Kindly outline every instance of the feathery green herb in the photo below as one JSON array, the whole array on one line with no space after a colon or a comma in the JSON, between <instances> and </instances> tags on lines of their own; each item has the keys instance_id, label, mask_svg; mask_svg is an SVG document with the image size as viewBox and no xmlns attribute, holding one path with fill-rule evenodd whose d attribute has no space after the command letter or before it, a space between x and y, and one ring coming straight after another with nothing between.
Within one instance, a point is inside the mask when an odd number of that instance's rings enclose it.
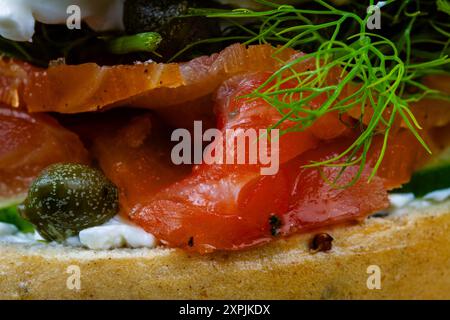
<instances>
[{"instance_id":1,"label":"feathery green herb","mask_svg":"<svg viewBox=\"0 0 450 320\"><path fill-rule=\"evenodd\" d=\"M228 20L233 30L229 37L205 40L209 42L239 40L247 44L271 44L280 46L274 56L287 48L294 48L308 53L288 62L251 94L246 97L264 99L281 113L282 119L273 129L287 119L297 124L289 130L301 131L307 129L319 118L330 112L345 113L356 106L360 106L362 115L371 112L371 118L363 127L361 134L348 149L338 156L323 162L312 163L309 167L333 166L342 167L342 172L350 165L359 164L359 171L350 184L359 179L366 163L369 150L376 135L384 136L380 155L370 176L369 181L373 178L382 162L394 123L399 117L427 151L431 152L419 133L422 128L409 108L411 103L429 97L450 100L449 96L427 87L420 82L424 76L449 72L450 25L447 21L448 1L391 0L379 5L382 13L382 25L380 30L370 30L367 25L373 14L367 8L376 4L373 0L363 5L354 2L342 8L335 7L322 0L309 1L298 6L280 5L264 0L254 0L269 8L264 11L254 11L246 9L226 10L193 10L192 14ZM340 67L342 80L337 84L329 85L325 82L330 72ZM316 109L309 108L309 102L320 95L326 95L326 102ZM311 59L317 64L314 70L298 71L297 66ZM346 96L343 91L350 84L357 84L357 90ZM298 81L294 88L283 88L284 83Z\"/></svg>"},{"instance_id":2,"label":"feathery green herb","mask_svg":"<svg viewBox=\"0 0 450 320\"><path fill-rule=\"evenodd\" d=\"M316 0L288 1L297 5L280 5L269 0L253 0L261 10L210 8L191 8L186 18L191 21L193 17L210 18L226 26L219 37L192 42L169 60L176 61L180 58L206 54L205 47L219 49L231 43L240 42L247 44L270 44L278 47L276 54L289 47L307 53L287 63L247 97L264 99L282 114L282 120L272 128L277 128L285 120L295 121L296 125L289 130L304 131L329 112L338 112L341 116L357 106L361 108L361 135L341 154L324 162L312 163L312 167L333 166L342 167L342 172L350 165L359 165L359 171L352 183L360 178L375 136L384 136L380 155L369 179L375 175L381 164L395 123L401 120L426 149L430 151L420 134L421 128L410 109L411 104L426 97L449 100L449 96L425 86L421 81L423 77L435 74L450 74L450 22L450 2L446 0L330 1ZM105 36L85 29L68 35L61 27L38 24L34 43L16 43L0 38L0 51L38 65L46 65L51 60L63 56L74 62L86 61L101 56L103 63L121 63L140 60L135 54L109 56L100 53L105 49ZM372 17L372 12L368 12L368 7L377 5L381 10L381 29L368 29L368 23ZM118 53L147 49L146 43L135 37L127 40L133 39L133 46L123 51L112 50ZM337 84L328 84L326 79L335 70L341 68L341 81ZM326 102L316 109L309 108L309 102L319 96L326 95ZM300 72L297 67L307 60L315 61L315 69ZM348 85L357 85L350 95L343 94ZM283 84L297 80L297 86L286 89ZM370 114L370 119L363 124L362 116ZM141 59L147 60L149 56L144 54ZM339 6L333 4L337 2L345 4ZM114 43L123 43L121 38Z\"/></svg>"}]
</instances>

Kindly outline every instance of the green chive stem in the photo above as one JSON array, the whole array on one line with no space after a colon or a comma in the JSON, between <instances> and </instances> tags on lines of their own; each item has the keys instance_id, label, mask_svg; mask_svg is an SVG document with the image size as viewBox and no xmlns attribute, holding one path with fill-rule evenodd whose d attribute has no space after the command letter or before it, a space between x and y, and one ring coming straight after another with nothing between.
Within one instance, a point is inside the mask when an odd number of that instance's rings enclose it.
<instances>
[{"instance_id":1,"label":"green chive stem","mask_svg":"<svg viewBox=\"0 0 450 320\"><path fill-rule=\"evenodd\" d=\"M136 52L154 52L158 47L162 40L161 34L154 32L146 32L128 36L124 36L108 41L108 48L111 53L120 55L125 54Z\"/></svg>"}]
</instances>

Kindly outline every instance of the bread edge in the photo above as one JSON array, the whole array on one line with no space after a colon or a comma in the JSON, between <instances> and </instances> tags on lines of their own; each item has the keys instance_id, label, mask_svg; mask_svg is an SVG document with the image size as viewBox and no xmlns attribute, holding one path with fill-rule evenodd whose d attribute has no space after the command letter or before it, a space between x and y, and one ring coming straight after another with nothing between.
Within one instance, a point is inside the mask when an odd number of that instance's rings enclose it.
<instances>
[{"instance_id":1,"label":"bread edge","mask_svg":"<svg viewBox=\"0 0 450 320\"><path fill-rule=\"evenodd\" d=\"M420 209L412 209L405 215L366 219L363 223L321 230L330 234L334 239L332 249L327 252L311 253L309 243L316 232L278 240L269 245L241 252L222 252L203 256L176 249L120 249L108 251L98 251L44 244L28 245L0 244L0 299L450 299L450 201ZM373 288L379 270L381 289ZM80 288L77 290L76 276L80 270Z\"/></svg>"}]
</instances>

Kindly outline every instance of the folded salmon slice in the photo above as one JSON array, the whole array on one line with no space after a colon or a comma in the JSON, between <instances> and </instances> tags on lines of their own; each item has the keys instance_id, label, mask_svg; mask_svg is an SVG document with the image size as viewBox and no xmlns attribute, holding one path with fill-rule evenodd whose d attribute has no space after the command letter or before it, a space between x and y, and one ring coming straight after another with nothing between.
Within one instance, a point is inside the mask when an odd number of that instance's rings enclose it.
<instances>
[{"instance_id":1,"label":"folded salmon slice","mask_svg":"<svg viewBox=\"0 0 450 320\"><path fill-rule=\"evenodd\" d=\"M305 164L328 159L342 152L359 133L342 122L337 114L331 113L306 131L287 133L280 138L280 168L277 174L263 177L260 171L261 164L246 165L226 164L196 165L192 171L167 178L173 167L168 156L169 150L165 151L166 164L164 169L154 165L159 153L150 148L151 136L145 144L137 147L106 151L109 146L122 139L117 136L111 140L96 140L97 156L104 172L123 190L124 212L147 231L152 233L167 245L205 253L217 250L237 250L268 242L278 237L335 224L364 218L369 214L388 206L387 190L408 180L417 160L420 146L413 142L414 137L401 130L391 141L387 154L394 150L395 157L385 157L379 174L368 183L368 179L380 151L381 137L375 140L360 180L349 188L336 188L325 181L323 175L332 180L340 173L339 184L349 183L355 176L360 167L351 166L341 174L339 168L326 168L322 173L316 168L304 168ZM216 110L219 129L266 129L279 121L282 116L277 110L260 99L237 99L261 85L267 79L268 73L259 73L228 80L218 92ZM311 102L311 108L323 102L324 97L319 96ZM402 158L401 167L403 172L399 177L392 172L399 169L398 156ZM280 129L288 129L296 123L286 120ZM160 184L161 180L169 183ZM224 145L230 142L225 140Z\"/></svg>"},{"instance_id":2,"label":"folded salmon slice","mask_svg":"<svg viewBox=\"0 0 450 320\"><path fill-rule=\"evenodd\" d=\"M119 113L108 117L103 117L100 125L85 123L80 132L86 132L92 142L91 152L98 161L100 166L107 175L119 187L120 204L123 211L126 215L136 203L140 203L150 198L160 190L185 177L191 172L191 166L175 166L170 159L171 151L170 138L153 116L147 113L138 115L123 115Z\"/></svg>"},{"instance_id":3,"label":"folded salmon slice","mask_svg":"<svg viewBox=\"0 0 450 320\"><path fill-rule=\"evenodd\" d=\"M235 44L214 55L200 57L184 63L160 64L149 62L132 65L121 65L109 67L102 67L92 63L77 65L54 65L47 69L40 69L25 63L10 59L0 59L0 102L12 106L27 105L29 112L42 112L77 113L101 110L121 106L132 106L150 109L159 109L171 121L171 115L180 111L187 115L194 113L201 115L207 113L207 109L198 107L225 81L236 75L252 72L275 71L283 65L283 61L288 61L300 56L302 54L289 49L279 52L270 45L245 46L240 44ZM419 122L425 127L444 126L450 122L449 102L427 98L411 104L411 108ZM442 75L424 77L424 84L445 94L449 94L448 76ZM361 117L361 110L357 107L348 113L357 120ZM371 109L366 109L363 119L365 123L372 117ZM355 90L357 86L345 90L349 94ZM173 123L185 125L186 121L176 121ZM313 62L309 67L316 68ZM301 62L300 69L306 64ZM295 64L296 69L300 66Z\"/></svg>"},{"instance_id":4,"label":"folded salmon slice","mask_svg":"<svg viewBox=\"0 0 450 320\"><path fill-rule=\"evenodd\" d=\"M11 106L16 108L23 105L23 95L24 89L32 73L41 69L38 69L26 63L12 59L6 58L0 56L0 104Z\"/></svg>"},{"instance_id":5,"label":"folded salmon slice","mask_svg":"<svg viewBox=\"0 0 450 320\"><path fill-rule=\"evenodd\" d=\"M423 129L428 129L435 127L444 127L450 123L450 99L440 99L426 96L418 101L409 101L409 108L414 117ZM444 96L450 96L450 76L446 75L432 75L425 77L421 80L422 84L430 89L435 90ZM348 111L348 114L355 119L361 119L366 126L373 117L374 112L372 108L365 108L364 115L359 105ZM358 89L358 84L353 84L346 88L346 94L349 95ZM407 128L406 122L399 117L397 117L395 125ZM384 119L388 122L392 111L389 107L384 114Z\"/></svg>"},{"instance_id":6,"label":"folded salmon slice","mask_svg":"<svg viewBox=\"0 0 450 320\"><path fill-rule=\"evenodd\" d=\"M46 115L31 115L21 111L0 107L0 204L20 199L25 195L32 180L46 167L51 164L63 162L78 163L89 163L88 153L76 135L60 126L54 119Z\"/></svg>"},{"instance_id":7,"label":"folded salmon slice","mask_svg":"<svg viewBox=\"0 0 450 320\"><path fill-rule=\"evenodd\" d=\"M76 113L99 110L119 106L132 106L150 109L163 108L180 104L210 95L226 80L235 75L256 71L274 71L281 66L281 61L288 59L296 53L292 50L285 50L274 58L275 49L269 45L247 46L236 44L226 48L223 52L209 56L200 57L185 63L160 64L149 62L132 65L105 66L101 67L92 63L77 65L60 65L32 73L24 95L29 111L34 112L43 112Z\"/></svg>"},{"instance_id":8,"label":"folded salmon slice","mask_svg":"<svg viewBox=\"0 0 450 320\"><path fill-rule=\"evenodd\" d=\"M371 213L388 206L387 192L381 178L375 178L371 183L367 183L367 173L371 168L367 165L366 172L356 184L346 189L337 189L327 184L317 169L303 169L301 165L314 161L323 160L342 151L338 147L350 142L344 140L339 144L323 148L324 157L317 157L314 152L308 152L282 165L278 174L271 176L260 176L257 171L244 171L228 170L224 167L199 168L189 177L165 189L149 200L135 205L130 214L133 220L170 246L180 247L205 253L217 250L237 250L268 242L279 236L286 236L291 234L347 221L359 220ZM339 181L351 181L358 167L349 167ZM335 169L326 173L330 179L339 172Z\"/></svg>"}]
</instances>

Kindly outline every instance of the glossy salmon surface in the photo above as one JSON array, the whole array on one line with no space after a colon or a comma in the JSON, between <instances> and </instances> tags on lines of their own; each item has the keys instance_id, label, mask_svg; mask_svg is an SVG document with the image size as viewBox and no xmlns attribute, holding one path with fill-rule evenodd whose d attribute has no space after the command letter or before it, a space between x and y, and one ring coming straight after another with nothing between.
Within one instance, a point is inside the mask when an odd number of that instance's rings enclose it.
<instances>
[{"instance_id":1,"label":"glossy salmon surface","mask_svg":"<svg viewBox=\"0 0 450 320\"><path fill-rule=\"evenodd\" d=\"M31 182L44 168L51 164L63 162L78 163L89 163L89 156L83 145L76 135L59 125L54 119L47 115L30 115L25 112L1 107L0 112L0 203L11 199L21 197L26 193Z\"/></svg>"},{"instance_id":2,"label":"glossy salmon surface","mask_svg":"<svg viewBox=\"0 0 450 320\"><path fill-rule=\"evenodd\" d=\"M381 147L381 137L375 139L359 181L346 188L338 187L350 183L359 172L359 165L350 166L342 172L340 167L329 167L322 169L304 167L314 161L324 161L341 153L352 143L359 132L340 121L337 114L330 113L315 125L304 131L294 131L281 136L279 143L280 170L274 175L261 175L261 164L202 164L194 166L190 173L184 172L173 179L168 177L168 173L174 172L167 151L163 152L166 165L162 168L154 163L160 153L151 150L151 134L145 144L135 146L134 152L130 147L97 154L103 170L123 191L124 201L129 217L167 245L205 253L217 250L238 250L268 242L283 236L345 222L360 220L370 214L388 206L387 190L408 180L417 160L418 145L410 142L414 138L400 130L399 139L393 138L381 167L380 174L368 181ZM217 93L216 102L217 127L223 132L228 129L265 129L277 123L282 117L281 113L261 99L243 99L239 98L261 85L269 74L259 73L232 79L224 84ZM96 150L101 150L121 142L126 134L120 134L115 141L97 140ZM280 129L287 129L295 125L295 121L285 121ZM400 175L394 174L398 169L398 157L402 157L401 169L405 172ZM311 108L323 101L321 96L311 102ZM225 139L223 143L225 151L227 145L234 145ZM136 123L127 127L139 131ZM330 183L339 176L337 186ZM170 182L165 186L158 181ZM146 125L151 128L150 121Z\"/></svg>"},{"instance_id":3,"label":"glossy salmon surface","mask_svg":"<svg viewBox=\"0 0 450 320\"><path fill-rule=\"evenodd\" d=\"M29 84L25 87L24 98L29 111L34 112L43 112L76 113L101 110L119 106L131 106L149 109L165 108L201 98L210 95L220 86L222 82L236 75L256 71L276 71L281 65L280 60L287 60L296 53L292 50L286 50L274 57L275 49L268 45L260 45L247 47L238 43L227 48L220 53L209 56L203 56L184 63L160 64L149 62L132 65L102 66L91 63L76 65L60 65L51 67L46 70L33 72L29 78Z\"/></svg>"}]
</instances>

